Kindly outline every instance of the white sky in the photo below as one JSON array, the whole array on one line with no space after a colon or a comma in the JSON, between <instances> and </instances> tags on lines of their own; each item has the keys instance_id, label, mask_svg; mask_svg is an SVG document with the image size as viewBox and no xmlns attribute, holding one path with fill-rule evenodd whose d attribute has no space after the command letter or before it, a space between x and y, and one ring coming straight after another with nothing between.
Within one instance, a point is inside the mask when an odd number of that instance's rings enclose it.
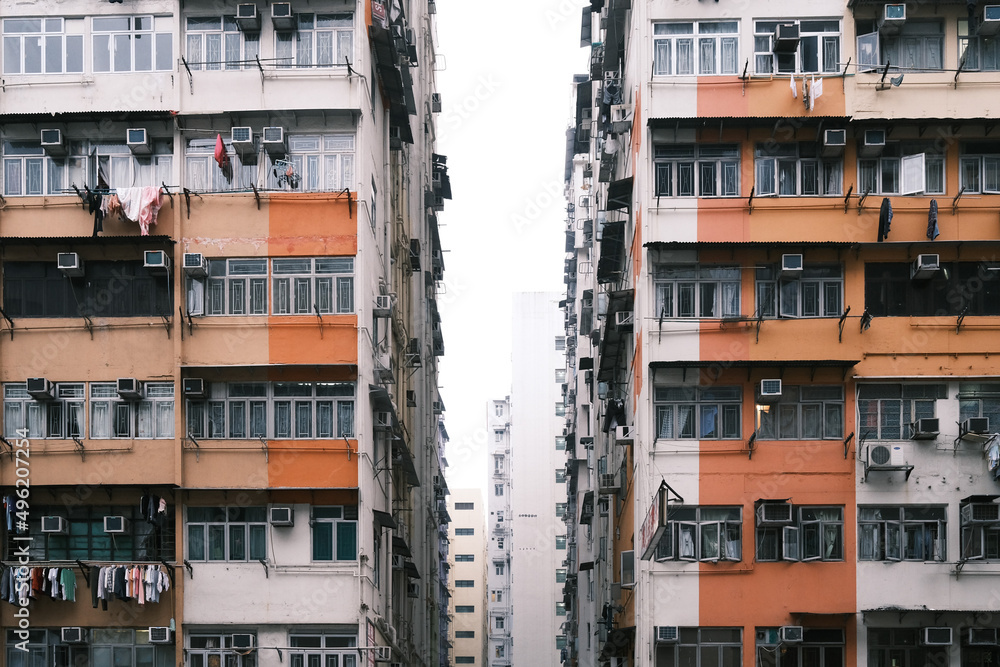
<instances>
[{"instance_id":1,"label":"white sky","mask_svg":"<svg viewBox=\"0 0 1000 667\"><path fill-rule=\"evenodd\" d=\"M446 407L445 424L450 436L448 481L451 488L480 487L485 484L486 421L488 400L509 396L511 384L511 307L513 292L563 291L565 201L563 197L566 128L575 121L575 96L572 75L588 71L589 49L579 48L582 0L509 0L501 3L437 0L437 47L445 66L437 75L443 110L438 119L438 152L447 155L453 197L439 216L445 267L443 292L438 295L445 349L440 372L441 394Z\"/></svg>"}]
</instances>

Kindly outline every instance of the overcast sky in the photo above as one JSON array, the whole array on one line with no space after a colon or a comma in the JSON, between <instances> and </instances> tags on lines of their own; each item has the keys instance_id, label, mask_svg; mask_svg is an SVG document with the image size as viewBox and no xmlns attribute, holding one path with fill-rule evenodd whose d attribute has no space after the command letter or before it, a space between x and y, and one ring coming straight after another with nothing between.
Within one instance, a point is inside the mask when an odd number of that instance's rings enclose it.
<instances>
[{"instance_id":1,"label":"overcast sky","mask_svg":"<svg viewBox=\"0 0 1000 667\"><path fill-rule=\"evenodd\" d=\"M445 266L445 288L438 295L445 349L440 377L446 427L450 435L448 480L450 488L485 487L486 420L488 400L509 396L511 384L511 305L514 292L563 291L565 130L575 119L572 75L587 71L590 49L579 48L582 1L576 0L511 0L499 4L449 0L437 0L438 87L444 108L438 118L438 152L446 154L454 198L439 216Z\"/></svg>"}]
</instances>

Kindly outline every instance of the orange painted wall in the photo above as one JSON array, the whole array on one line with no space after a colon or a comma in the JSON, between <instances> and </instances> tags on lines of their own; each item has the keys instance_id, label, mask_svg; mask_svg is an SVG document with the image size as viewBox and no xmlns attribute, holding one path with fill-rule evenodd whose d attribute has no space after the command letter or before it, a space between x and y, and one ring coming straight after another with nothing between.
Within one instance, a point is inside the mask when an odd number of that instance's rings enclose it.
<instances>
[{"instance_id":1,"label":"orange painted wall","mask_svg":"<svg viewBox=\"0 0 1000 667\"><path fill-rule=\"evenodd\" d=\"M350 207L346 196L333 193L270 193L268 255L273 257L330 255L353 256L357 254L357 234L358 210L355 193L351 192Z\"/></svg>"},{"instance_id":2,"label":"orange painted wall","mask_svg":"<svg viewBox=\"0 0 1000 667\"><path fill-rule=\"evenodd\" d=\"M273 441L269 443L269 461L267 465L269 486L275 488L308 488L312 487L353 488L358 486L358 441L341 439L330 441ZM348 456L348 446L353 453Z\"/></svg>"}]
</instances>

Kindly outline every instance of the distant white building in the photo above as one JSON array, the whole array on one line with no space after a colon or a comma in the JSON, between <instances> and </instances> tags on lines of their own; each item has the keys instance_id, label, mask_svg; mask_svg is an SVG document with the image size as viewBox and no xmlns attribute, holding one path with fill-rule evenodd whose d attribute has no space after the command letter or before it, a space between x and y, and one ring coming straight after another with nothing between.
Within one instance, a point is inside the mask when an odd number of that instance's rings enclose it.
<instances>
[{"instance_id":1,"label":"distant white building","mask_svg":"<svg viewBox=\"0 0 1000 667\"><path fill-rule=\"evenodd\" d=\"M451 625L452 658L451 665L486 665L487 609L486 600L487 568L483 492L479 489L456 489L449 495L449 513L452 520L450 524L451 606L454 621Z\"/></svg>"}]
</instances>

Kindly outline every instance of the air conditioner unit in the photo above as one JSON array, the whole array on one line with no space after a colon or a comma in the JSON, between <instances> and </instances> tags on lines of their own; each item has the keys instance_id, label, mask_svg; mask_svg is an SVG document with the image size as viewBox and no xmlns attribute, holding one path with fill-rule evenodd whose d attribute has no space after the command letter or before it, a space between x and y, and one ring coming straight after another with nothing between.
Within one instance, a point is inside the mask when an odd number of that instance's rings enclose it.
<instances>
[{"instance_id":1,"label":"air conditioner unit","mask_svg":"<svg viewBox=\"0 0 1000 667\"><path fill-rule=\"evenodd\" d=\"M624 330L631 330L633 325L634 317L634 311L617 311L615 314L615 325L617 329Z\"/></svg>"},{"instance_id":2,"label":"air conditioner unit","mask_svg":"<svg viewBox=\"0 0 1000 667\"><path fill-rule=\"evenodd\" d=\"M83 263L78 253L72 252L65 252L63 253L57 253L57 267L64 275L71 278L84 276Z\"/></svg>"},{"instance_id":3,"label":"air conditioner unit","mask_svg":"<svg viewBox=\"0 0 1000 667\"><path fill-rule=\"evenodd\" d=\"M1000 5L986 5L983 10L982 19L978 26L978 34L982 36L992 36L1000 33Z\"/></svg>"},{"instance_id":4,"label":"air conditioner unit","mask_svg":"<svg viewBox=\"0 0 1000 667\"><path fill-rule=\"evenodd\" d=\"M292 507L282 506L273 506L269 508L269 523L273 526L294 526L294 511Z\"/></svg>"},{"instance_id":5,"label":"air conditioner unit","mask_svg":"<svg viewBox=\"0 0 1000 667\"><path fill-rule=\"evenodd\" d=\"M918 420L911 425L912 431L911 439L932 439L938 436L939 432L939 419L935 418L924 418Z\"/></svg>"},{"instance_id":6,"label":"air conditioner unit","mask_svg":"<svg viewBox=\"0 0 1000 667\"><path fill-rule=\"evenodd\" d=\"M392 426L392 416L391 412L385 411L374 412L374 427L376 431L384 431L391 430Z\"/></svg>"},{"instance_id":7,"label":"air conditioner unit","mask_svg":"<svg viewBox=\"0 0 1000 667\"><path fill-rule=\"evenodd\" d=\"M245 633L241 633L237 634L232 634L230 638L231 642L231 648L237 650L243 650L250 649L255 647L255 637L253 634Z\"/></svg>"},{"instance_id":8,"label":"air conditioner unit","mask_svg":"<svg viewBox=\"0 0 1000 667\"><path fill-rule=\"evenodd\" d=\"M392 569L401 570L405 568L405 562L403 556L398 554L393 554L392 561Z\"/></svg>"},{"instance_id":9,"label":"air conditioner unit","mask_svg":"<svg viewBox=\"0 0 1000 667\"><path fill-rule=\"evenodd\" d=\"M613 495L618 493L620 489L619 476L614 473L605 473L600 476L599 494L604 495Z\"/></svg>"},{"instance_id":10,"label":"air conditioner unit","mask_svg":"<svg viewBox=\"0 0 1000 667\"><path fill-rule=\"evenodd\" d=\"M766 524L773 523L791 523L793 520L793 504L782 502L766 502L757 506L756 513L758 523L762 523Z\"/></svg>"},{"instance_id":11,"label":"air conditioner unit","mask_svg":"<svg viewBox=\"0 0 1000 667\"><path fill-rule=\"evenodd\" d=\"M255 33L260 31L261 22L256 4L252 3L240 3L237 5L236 18L236 23L241 31Z\"/></svg>"},{"instance_id":12,"label":"air conditioner unit","mask_svg":"<svg viewBox=\"0 0 1000 667\"><path fill-rule=\"evenodd\" d=\"M60 534L65 534L67 531L67 523L65 518L60 516L43 516L41 519L41 533Z\"/></svg>"},{"instance_id":13,"label":"air conditioner unit","mask_svg":"<svg viewBox=\"0 0 1000 667\"><path fill-rule=\"evenodd\" d=\"M778 24L775 29L772 50L775 53L794 53L798 48L800 36L800 30L798 24Z\"/></svg>"},{"instance_id":14,"label":"air conditioner unit","mask_svg":"<svg viewBox=\"0 0 1000 667\"><path fill-rule=\"evenodd\" d=\"M231 142L234 150L240 157L244 164L248 164L255 160L257 155L257 151L252 128L247 126L236 126L231 128Z\"/></svg>"},{"instance_id":15,"label":"air conditioner unit","mask_svg":"<svg viewBox=\"0 0 1000 667\"><path fill-rule=\"evenodd\" d=\"M926 279L935 275L940 269L939 254L919 254L911 267L911 279Z\"/></svg>"},{"instance_id":16,"label":"air conditioner unit","mask_svg":"<svg viewBox=\"0 0 1000 667\"><path fill-rule=\"evenodd\" d=\"M764 405L776 403L780 400L782 392L782 379L764 379L760 381L757 398L757 403Z\"/></svg>"},{"instance_id":17,"label":"air conditioner unit","mask_svg":"<svg viewBox=\"0 0 1000 667\"><path fill-rule=\"evenodd\" d=\"M990 522L1000 520L1000 505L993 503L971 503L961 506L960 512L962 523L967 523Z\"/></svg>"},{"instance_id":18,"label":"air conditioner unit","mask_svg":"<svg viewBox=\"0 0 1000 667\"><path fill-rule=\"evenodd\" d=\"M629 131L632 125L632 113L630 105L620 104L622 105L611 105L610 109L612 128L613 132L618 133L623 133Z\"/></svg>"},{"instance_id":19,"label":"air conditioner unit","mask_svg":"<svg viewBox=\"0 0 1000 667\"><path fill-rule=\"evenodd\" d=\"M286 153L286 146L284 134L284 128L279 126L268 126L263 128L262 133L262 143L263 147L270 157L280 159L284 157Z\"/></svg>"},{"instance_id":20,"label":"air conditioner unit","mask_svg":"<svg viewBox=\"0 0 1000 667\"><path fill-rule=\"evenodd\" d=\"M994 646L998 644L998 632L996 628L968 628L968 632L967 637L969 645L989 645Z\"/></svg>"},{"instance_id":21,"label":"air conditioner unit","mask_svg":"<svg viewBox=\"0 0 1000 667\"><path fill-rule=\"evenodd\" d=\"M206 398L208 394L207 382L202 378L184 378L182 381L182 392L185 397L190 398Z\"/></svg>"},{"instance_id":22,"label":"air conditioner unit","mask_svg":"<svg viewBox=\"0 0 1000 667\"><path fill-rule=\"evenodd\" d=\"M832 157L842 155L846 144L846 129L829 129L824 130L822 144L822 155L825 157Z\"/></svg>"},{"instance_id":23,"label":"air conditioner unit","mask_svg":"<svg viewBox=\"0 0 1000 667\"><path fill-rule=\"evenodd\" d=\"M40 144L46 154L52 157L64 157L67 153L67 149L62 131L61 129L52 128L50 129L40 129Z\"/></svg>"},{"instance_id":24,"label":"air conditioner unit","mask_svg":"<svg viewBox=\"0 0 1000 667\"><path fill-rule=\"evenodd\" d=\"M676 643L679 639L678 626L654 626L654 632L655 642L660 644L667 643Z\"/></svg>"},{"instance_id":25,"label":"air conditioner unit","mask_svg":"<svg viewBox=\"0 0 1000 667\"><path fill-rule=\"evenodd\" d=\"M863 157L873 157L881 155L885 147L886 141L886 131L878 129L864 130L862 141L859 147L859 154Z\"/></svg>"},{"instance_id":26,"label":"air conditioner unit","mask_svg":"<svg viewBox=\"0 0 1000 667\"><path fill-rule=\"evenodd\" d=\"M389 129L389 144L390 150L401 150L403 142L399 126L391 126Z\"/></svg>"},{"instance_id":27,"label":"air conditioner unit","mask_svg":"<svg viewBox=\"0 0 1000 667\"><path fill-rule=\"evenodd\" d=\"M146 128L128 128L126 131L126 142L130 150L134 154L143 155L147 155L152 152L152 148Z\"/></svg>"},{"instance_id":28,"label":"air conditioner unit","mask_svg":"<svg viewBox=\"0 0 1000 667\"><path fill-rule=\"evenodd\" d=\"M878 27L880 33L887 34L895 34L899 32L902 27L906 22L906 6L904 3L884 4L882 15L878 22Z\"/></svg>"},{"instance_id":29,"label":"air conditioner unit","mask_svg":"<svg viewBox=\"0 0 1000 667\"><path fill-rule=\"evenodd\" d=\"M633 442L634 438L632 427L625 425L617 426L615 430L615 444L629 444Z\"/></svg>"},{"instance_id":30,"label":"air conditioner unit","mask_svg":"<svg viewBox=\"0 0 1000 667\"><path fill-rule=\"evenodd\" d=\"M963 433L979 434L980 435L989 433L990 429L990 421L988 417L977 417L975 418L968 418L962 422L962 429Z\"/></svg>"},{"instance_id":31,"label":"air conditioner unit","mask_svg":"<svg viewBox=\"0 0 1000 667\"><path fill-rule=\"evenodd\" d=\"M781 277L797 277L801 275L803 268L803 254L783 254L781 262Z\"/></svg>"},{"instance_id":32,"label":"air conditioner unit","mask_svg":"<svg viewBox=\"0 0 1000 667\"><path fill-rule=\"evenodd\" d=\"M952 628L948 627L925 627L921 629L921 644L927 646L948 646L953 643L952 636Z\"/></svg>"},{"instance_id":33,"label":"air conditioner unit","mask_svg":"<svg viewBox=\"0 0 1000 667\"><path fill-rule=\"evenodd\" d=\"M26 392L35 399L48 401L54 399L54 387L52 383L45 378L27 378L26 383Z\"/></svg>"},{"instance_id":34,"label":"air conditioner unit","mask_svg":"<svg viewBox=\"0 0 1000 667\"><path fill-rule=\"evenodd\" d=\"M432 405L433 413L435 414L439 414L443 413L444 409L443 402L439 401L433 401Z\"/></svg>"},{"instance_id":35,"label":"air conditioner unit","mask_svg":"<svg viewBox=\"0 0 1000 667\"><path fill-rule=\"evenodd\" d=\"M891 468L905 465L905 452L901 446L879 445L871 445L868 450L868 465L872 468L887 467Z\"/></svg>"},{"instance_id":36,"label":"air conditioner unit","mask_svg":"<svg viewBox=\"0 0 1000 667\"><path fill-rule=\"evenodd\" d=\"M272 23L275 30L281 32L293 31L296 27L296 23L290 2L276 2L271 5L271 13Z\"/></svg>"},{"instance_id":37,"label":"air conditioner unit","mask_svg":"<svg viewBox=\"0 0 1000 667\"><path fill-rule=\"evenodd\" d=\"M203 277L207 276L207 261L202 253L183 253L183 269L185 274L194 277Z\"/></svg>"},{"instance_id":38,"label":"air conditioner unit","mask_svg":"<svg viewBox=\"0 0 1000 667\"><path fill-rule=\"evenodd\" d=\"M387 662L391 661L391 646L375 646L371 648L373 655L373 659L377 662Z\"/></svg>"},{"instance_id":39,"label":"air conditioner unit","mask_svg":"<svg viewBox=\"0 0 1000 667\"><path fill-rule=\"evenodd\" d=\"M117 378L117 392L122 399L129 400L141 400L144 396L143 383L134 378Z\"/></svg>"},{"instance_id":40,"label":"air conditioner unit","mask_svg":"<svg viewBox=\"0 0 1000 667\"><path fill-rule=\"evenodd\" d=\"M123 516L105 516L103 520L104 532L110 534L123 534L127 532L129 528L129 521Z\"/></svg>"},{"instance_id":41,"label":"air conditioner unit","mask_svg":"<svg viewBox=\"0 0 1000 667\"><path fill-rule=\"evenodd\" d=\"M431 97L431 101L432 113L440 113L442 110L442 102L440 93L432 93Z\"/></svg>"},{"instance_id":42,"label":"air conditioner unit","mask_svg":"<svg viewBox=\"0 0 1000 667\"><path fill-rule=\"evenodd\" d=\"M373 312L374 316L382 317L391 316L392 312L392 299L391 295L376 295L375 300L375 304Z\"/></svg>"},{"instance_id":43,"label":"air conditioner unit","mask_svg":"<svg viewBox=\"0 0 1000 667\"><path fill-rule=\"evenodd\" d=\"M144 251L144 268L149 269L150 273L166 275L169 270L170 263L169 258L164 251L150 251Z\"/></svg>"},{"instance_id":44,"label":"air conditioner unit","mask_svg":"<svg viewBox=\"0 0 1000 667\"><path fill-rule=\"evenodd\" d=\"M149 636L149 643L154 644L167 644L172 642L173 636L173 631L168 626L152 626L148 628Z\"/></svg>"},{"instance_id":45,"label":"air conditioner unit","mask_svg":"<svg viewBox=\"0 0 1000 667\"><path fill-rule=\"evenodd\" d=\"M407 589L407 596L410 598L419 598L419 582L408 582Z\"/></svg>"},{"instance_id":46,"label":"air conditioner unit","mask_svg":"<svg viewBox=\"0 0 1000 667\"><path fill-rule=\"evenodd\" d=\"M803 626L781 626L779 629L779 637L781 642L788 643L798 643L803 641Z\"/></svg>"},{"instance_id":47,"label":"air conditioner unit","mask_svg":"<svg viewBox=\"0 0 1000 667\"><path fill-rule=\"evenodd\" d=\"M86 643L87 639L86 633L86 629L81 627L61 627L61 642L67 644L77 644Z\"/></svg>"}]
</instances>

